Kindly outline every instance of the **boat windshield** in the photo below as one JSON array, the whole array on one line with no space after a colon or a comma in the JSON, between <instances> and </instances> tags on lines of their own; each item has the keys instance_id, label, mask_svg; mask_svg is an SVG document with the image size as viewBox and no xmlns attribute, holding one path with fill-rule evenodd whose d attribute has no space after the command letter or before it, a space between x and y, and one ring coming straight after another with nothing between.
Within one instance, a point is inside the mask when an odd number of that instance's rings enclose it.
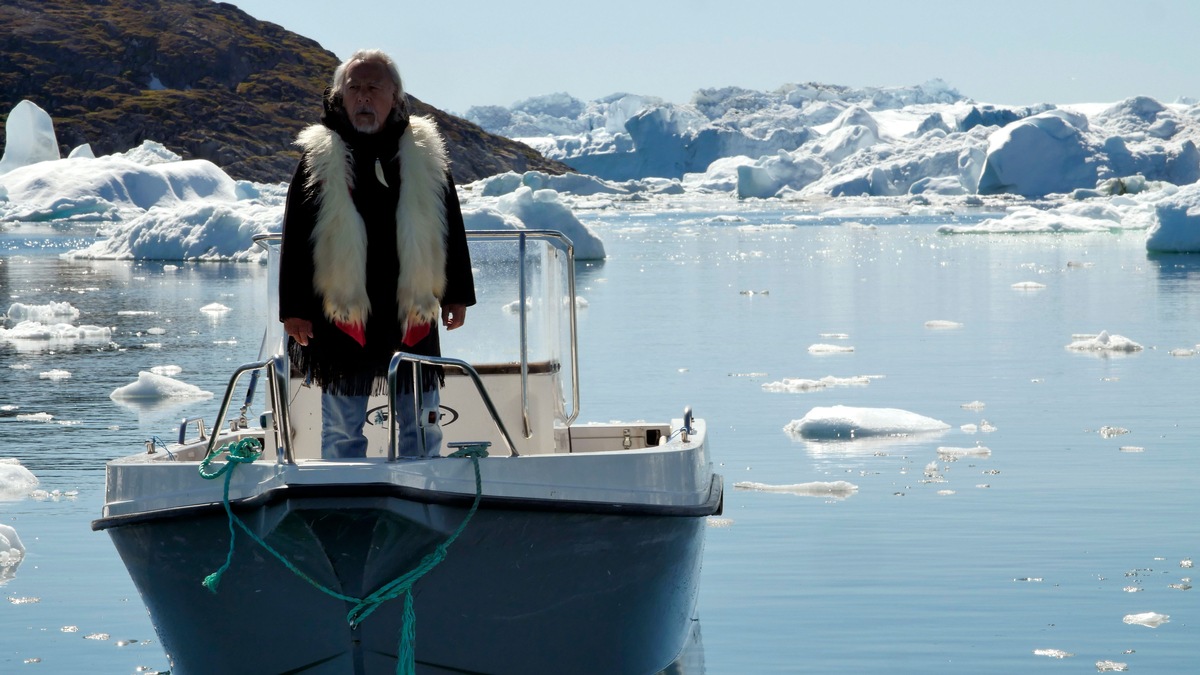
<instances>
[{"instance_id":1,"label":"boat windshield","mask_svg":"<svg viewBox=\"0 0 1200 675\"><path fill-rule=\"evenodd\" d=\"M569 426L578 414L578 371L576 359L576 308L573 247L569 239L559 232L542 230L467 232L478 303L467 311L465 324L457 330L441 332L442 355L463 360L475 366L509 367L520 372L555 373L558 393L555 409L556 426ZM268 235L257 239L268 251L268 319L260 352L260 361L282 353L285 345L282 324L277 321L280 235Z\"/></svg>"}]
</instances>

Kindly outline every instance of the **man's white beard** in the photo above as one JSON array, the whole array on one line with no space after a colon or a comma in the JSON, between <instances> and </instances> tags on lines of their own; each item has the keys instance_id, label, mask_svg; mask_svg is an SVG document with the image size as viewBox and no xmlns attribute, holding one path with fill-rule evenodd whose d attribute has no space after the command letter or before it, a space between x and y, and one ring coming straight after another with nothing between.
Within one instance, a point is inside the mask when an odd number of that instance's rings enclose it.
<instances>
[{"instance_id":1,"label":"man's white beard","mask_svg":"<svg viewBox=\"0 0 1200 675\"><path fill-rule=\"evenodd\" d=\"M357 132L367 134L372 134L378 131L382 126L378 120L375 121L369 124L360 124L354 121L353 126Z\"/></svg>"}]
</instances>

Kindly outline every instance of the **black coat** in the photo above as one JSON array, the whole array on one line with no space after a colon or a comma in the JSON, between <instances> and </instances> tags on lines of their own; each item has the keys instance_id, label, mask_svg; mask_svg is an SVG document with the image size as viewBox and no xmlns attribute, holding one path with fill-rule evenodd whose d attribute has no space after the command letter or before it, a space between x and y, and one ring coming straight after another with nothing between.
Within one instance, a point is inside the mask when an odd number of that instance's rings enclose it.
<instances>
[{"instance_id":1,"label":"black coat","mask_svg":"<svg viewBox=\"0 0 1200 675\"><path fill-rule=\"evenodd\" d=\"M365 348L330 322L324 315L320 293L315 290L312 233L317 220L319 195L305 188L309 180L306 158L301 159L289 188L284 216L279 285L279 319L302 318L313 323L313 336L304 348L289 338L289 353L294 367L332 393L352 395L379 393L386 389L386 370L394 352L401 350L423 355L440 355L440 342L436 324L422 341L411 347L402 345L403 316L398 316L396 289L399 271L396 243L396 213L400 190L400 162L397 154L398 140L408 121L390 120L381 131L367 136L354 130L340 111L340 103L328 103L322 122L340 135L352 151L354 162L354 203L365 224L367 235L367 293L372 307L366 323ZM463 219L454 184L447 171L446 208L446 284L442 304L474 305L476 300ZM377 181L375 161L380 160L387 185ZM431 368L422 388L434 386ZM411 376L402 371L402 382L411 382Z\"/></svg>"}]
</instances>

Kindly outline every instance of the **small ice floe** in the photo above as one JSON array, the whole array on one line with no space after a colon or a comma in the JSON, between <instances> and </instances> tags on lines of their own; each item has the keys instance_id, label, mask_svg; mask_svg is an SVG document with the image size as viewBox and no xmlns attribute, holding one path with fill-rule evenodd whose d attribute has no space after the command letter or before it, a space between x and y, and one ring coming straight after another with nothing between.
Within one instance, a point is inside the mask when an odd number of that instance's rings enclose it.
<instances>
[{"instance_id":1,"label":"small ice floe","mask_svg":"<svg viewBox=\"0 0 1200 675\"><path fill-rule=\"evenodd\" d=\"M844 406L815 407L802 418L789 423L783 428L788 434L810 439L846 440L871 436L903 436L912 434L943 431L951 427L947 424L938 420L900 409L888 408L864 408Z\"/></svg>"},{"instance_id":2,"label":"small ice floe","mask_svg":"<svg viewBox=\"0 0 1200 675\"><path fill-rule=\"evenodd\" d=\"M823 339L837 339L842 340L849 339L849 334L845 333L821 333L817 336Z\"/></svg>"},{"instance_id":3,"label":"small ice floe","mask_svg":"<svg viewBox=\"0 0 1200 675\"><path fill-rule=\"evenodd\" d=\"M38 486L39 482L36 476L25 467L15 458L0 458L0 499L9 501L22 499Z\"/></svg>"},{"instance_id":4,"label":"small ice floe","mask_svg":"<svg viewBox=\"0 0 1200 675\"><path fill-rule=\"evenodd\" d=\"M1168 588L1175 590L1181 590L1185 591L1190 590L1193 588L1191 584L1186 581L1179 582L1181 583L1176 583L1168 584Z\"/></svg>"},{"instance_id":5,"label":"small ice floe","mask_svg":"<svg viewBox=\"0 0 1200 675\"><path fill-rule=\"evenodd\" d=\"M37 604L41 602L39 597L10 597L9 600L10 604L17 605Z\"/></svg>"},{"instance_id":6,"label":"small ice floe","mask_svg":"<svg viewBox=\"0 0 1200 675\"><path fill-rule=\"evenodd\" d=\"M182 372L182 368L177 365L163 365L159 366L150 367L150 372L159 375L168 377L180 374Z\"/></svg>"},{"instance_id":7,"label":"small ice floe","mask_svg":"<svg viewBox=\"0 0 1200 675\"><path fill-rule=\"evenodd\" d=\"M831 497L837 499L844 499L856 493L859 489L857 485L844 481L834 481L830 482L813 482L785 485L775 485L753 482L738 482L733 485L736 489L789 494L801 496L820 497Z\"/></svg>"},{"instance_id":8,"label":"small ice floe","mask_svg":"<svg viewBox=\"0 0 1200 675\"><path fill-rule=\"evenodd\" d=\"M826 344L821 344L819 343L808 346L808 352L814 354L822 354L847 353L854 352L854 348L851 346L846 346Z\"/></svg>"},{"instance_id":9,"label":"small ice floe","mask_svg":"<svg viewBox=\"0 0 1200 675\"><path fill-rule=\"evenodd\" d=\"M1168 354L1174 357L1191 357L1196 355L1196 351L1192 349L1188 348L1179 348L1177 349L1172 349Z\"/></svg>"},{"instance_id":10,"label":"small ice floe","mask_svg":"<svg viewBox=\"0 0 1200 675\"><path fill-rule=\"evenodd\" d=\"M1128 671L1128 663L1118 662L1107 660L1096 661L1096 668L1098 672L1124 672Z\"/></svg>"},{"instance_id":11,"label":"small ice floe","mask_svg":"<svg viewBox=\"0 0 1200 675\"><path fill-rule=\"evenodd\" d=\"M961 404L961 408L969 410L981 410L985 408L985 404L982 402L977 400L965 404Z\"/></svg>"},{"instance_id":12,"label":"small ice floe","mask_svg":"<svg viewBox=\"0 0 1200 675\"><path fill-rule=\"evenodd\" d=\"M1066 348L1074 351L1097 352L1106 352L1129 353L1143 350L1143 346L1121 335L1110 335L1107 331L1103 331L1099 334L1090 338L1079 336L1074 336L1080 338L1067 345Z\"/></svg>"},{"instance_id":13,"label":"small ice floe","mask_svg":"<svg viewBox=\"0 0 1200 675\"><path fill-rule=\"evenodd\" d=\"M1098 433L1105 439L1107 439L1123 435L1130 433L1130 430L1122 427L1110 426L1104 426L1099 429Z\"/></svg>"},{"instance_id":14,"label":"small ice floe","mask_svg":"<svg viewBox=\"0 0 1200 675\"><path fill-rule=\"evenodd\" d=\"M111 338L111 328L90 325L78 326L65 323L46 324L36 321L29 320L18 323L11 329L0 328L0 341L7 341L17 346L19 350L42 350L66 347L78 343L110 342Z\"/></svg>"},{"instance_id":15,"label":"small ice floe","mask_svg":"<svg viewBox=\"0 0 1200 675\"><path fill-rule=\"evenodd\" d=\"M152 316L157 314L159 312L148 310L122 310L117 312L117 316ZM140 279L144 281L144 277Z\"/></svg>"},{"instance_id":16,"label":"small ice floe","mask_svg":"<svg viewBox=\"0 0 1200 675\"><path fill-rule=\"evenodd\" d=\"M1189 569L1193 568L1193 561L1190 559L1185 559L1180 562L1180 567L1185 569Z\"/></svg>"},{"instance_id":17,"label":"small ice floe","mask_svg":"<svg viewBox=\"0 0 1200 675\"><path fill-rule=\"evenodd\" d=\"M107 633L93 633L83 637L85 638L83 639L101 641L105 641L110 639L110 635Z\"/></svg>"},{"instance_id":18,"label":"small ice floe","mask_svg":"<svg viewBox=\"0 0 1200 675\"><path fill-rule=\"evenodd\" d=\"M1062 659L1074 656L1074 654L1063 650L1055 649L1036 649L1032 652L1038 656L1044 656L1058 659Z\"/></svg>"},{"instance_id":19,"label":"small ice floe","mask_svg":"<svg viewBox=\"0 0 1200 675\"><path fill-rule=\"evenodd\" d=\"M750 372L748 373L730 373L728 377L740 378L744 378L757 379L766 377L768 373L758 372Z\"/></svg>"},{"instance_id":20,"label":"small ice floe","mask_svg":"<svg viewBox=\"0 0 1200 675\"><path fill-rule=\"evenodd\" d=\"M518 314L521 304L520 300L515 300L502 306L502 311L509 314ZM526 312L530 310L532 306L531 299L527 298L525 302L525 306Z\"/></svg>"},{"instance_id":21,"label":"small ice floe","mask_svg":"<svg viewBox=\"0 0 1200 675\"><path fill-rule=\"evenodd\" d=\"M159 327L153 327L146 330L145 332L150 335L165 335L167 331L163 328Z\"/></svg>"},{"instance_id":22,"label":"small ice floe","mask_svg":"<svg viewBox=\"0 0 1200 675\"><path fill-rule=\"evenodd\" d=\"M976 446L974 447L937 447L938 457L944 461L954 461L966 457L991 457L991 450L984 446Z\"/></svg>"},{"instance_id":23,"label":"small ice floe","mask_svg":"<svg viewBox=\"0 0 1200 675\"><path fill-rule=\"evenodd\" d=\"M230 308L222 304L214 302L200 308L200 311L210 314L222 314L230 311Z\"/></svg>"},{"instance_id":24,"label":"small ice floe","mask_svg":"<svg viewBox=\"0 0 1200 675\"><path fill-rule=\"evenodd\" d=\"M43 422L47 423L53 420L53 415L45 412L41 412L37 413L19 414L14 418L19 421L38 422Z\"/></svg>"},{"instance_id":25,"label":"small ice floe","mask_svg":"<svg viewBox=\"0 0 1200 675\"><path fill-rule=\"evenodd\" d=\"M1041 290L1047 287L1045 285L1038 282L1030 281L1024 281L1012 284L1011 288L1015 290L1028 291Z\"/></svg>"},{"instance_id":26,"label":"small ice floe","mask_svg":"<svg viewBox=\"0 0 1200 675\"><path fill-rule=\"evenodd\" d=\"M722 517L710 516L706 518L706 526L717 528L723 528L732 526L734 522L732 519Z\"/></svg>"},{"instance_id":27,"label":"small ice floe","mask_svg":"<svg viewBox=\"0 0 1200 675\"><path fill-rule=\"evenodd\" d=\"M1118 451L1125 453L1139 453L1144 452L1144 447L1138 446L1121 446Z\"/></svg>"},{"instance_id":28,"label":"small ice floe","mask_svg":"<svg viewBox=\"0 0 1200 675\"><path fill-rule=\"evenodd\" d=\"M931 320L925 322L924 327L929 329L940 330L949 330L962 328L964 324L949 320Z\"/></svg>"},{"instance_id":29,"label":"small ice floe","mask_svg":"<svg viewBox=\"0 0 1200 675\"><path fill-rule=\"evenodd\" d=\"M0 587L15 576L16 569L24 558L25 548L13 527L0 523Z\"/></svg>"},{"instance_id":30,"label":"small ice floe","mask_svg":"<svg viewBox=\"0 0 1200 675\"><path fill-rule=\"evenodd\" d=\"M72 376L70 372L62 369L53 369L39 373L39 379L56 380L63 380L70 379Z\"/></svg>"},{"instance_id":31,"label":"small ice floe","mask_svg":"<svg viewBox=\"0 0 1200 675\"><path fill-rule=\"evenodd\" d=\"M1041 577L1023 577L1014 579L1014 581L1020 582L1031 583L1039 583L1045 580Z\"/></svg>"},{"instance_id":32,"label":"small ice floe","mask_svg":"<svg viewBox=\"0 0 1200 675\"><path fill-rule=\"evenodd\" d=\"M116 401L154 401L170 399L208 399L214 397L211 392L204 391L193 385L161 375L146 371L140 371L136 382L117 388L110 394L110 398Z\"/></svg>"},{"instance_id":33,"label":"small ice floe","mask_svg":"<svg viewBox=\"0 0 1200 675\"><path fill-rule=\"evenodd\" d=\"M15 322L32 321L43 323L56 322L72 323L80 317L80 311L67 302L52 302L44 305L28 305L20 303L14 303L8 308L7 315L8 320Z\"/></svg>"},{"instance_id":34,"label":"small ice floe","mask_svg":"<svg viewBox=\"0 0 1200 675\"><path fill-rule=\"evenodd\" d=\"M785 378L781 381L765 383L761 386L765 391L774 392L800 393L840 386L865 386L870 384L871 376L861 376L845 378L840 378L832 376L827 376L817 380L798 378Z\"/></svg>"},{"instance_id":35,"label":"small ice floe","mask_svg":"<svg viewBox=\"0 0 1200 675\"><path fill-rule=\"evenodd\" d=\"M738 293L747 296L765 296L770 294L770 290L743 290Z\"/></svg>"},{"instance_id":36,"label":"small ice floe","mask_svg":"<svg viewBox=\"0 0 1200 675\"><path fill-rule=\"evenodd\" d=\"M1152 612L1144 612L1146 613L1130 614L1123 617L1123 623L1131 625L1139 625L1154 628L1169 622L1169 615L1165 615Z\"/></svg>"}]
</instances>

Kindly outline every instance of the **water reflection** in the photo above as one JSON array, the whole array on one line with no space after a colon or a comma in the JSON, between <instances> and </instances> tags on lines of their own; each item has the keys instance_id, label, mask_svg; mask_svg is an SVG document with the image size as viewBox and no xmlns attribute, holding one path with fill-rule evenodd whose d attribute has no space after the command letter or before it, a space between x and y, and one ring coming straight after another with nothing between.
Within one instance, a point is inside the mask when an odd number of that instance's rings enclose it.
<instances>
[{"instance_id":1,"label":"water reflection","mask_svg":"<svg viewBox=\"0 0 1200 675\"><path fill-rule=\"evenodd\" d=\"M1187 281L1200 281L1200 254L1178 253L1162 253L1148 252L1147 257L1148 263L1157 271L1159 279L1167 285L1171 282Z\"/></svg>"}]
</instances>

